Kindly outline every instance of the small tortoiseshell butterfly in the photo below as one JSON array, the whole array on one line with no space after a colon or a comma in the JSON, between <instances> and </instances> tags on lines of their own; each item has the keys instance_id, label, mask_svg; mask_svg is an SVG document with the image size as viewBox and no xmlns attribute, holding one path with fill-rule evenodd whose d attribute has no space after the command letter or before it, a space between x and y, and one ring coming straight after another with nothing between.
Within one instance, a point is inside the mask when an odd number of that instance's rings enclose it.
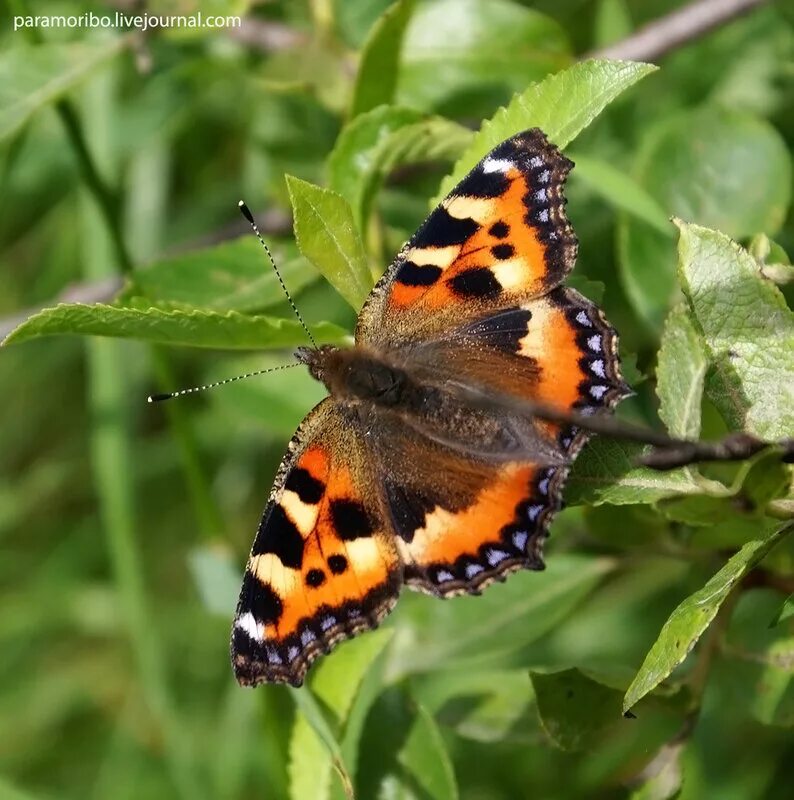
<instances>
[{"instance_id":1,"label":"small tortoiseshell butterfly","mask_svg":"<svg viewBox=\"0 0 794 800\"><path fill-rule=\"evenodd\" d=\"M296 355L331 394L310 412L289 444L249 557L233 627L231 647L234 672L242 686L274 681L300 685L311 662L342 640L373 627L391 610L403 585L440 597L477 592L517 569L543 569L542 549L571 461L587 440L587 433L568 424L545 422L495 399L525 399L584 414L605 412L630 393L620 374L616 334L595 304L561 283L575 263L578 242L564 212L563 184L572 164L535 128L503 142L481 161L426 220L374 288L359 315L353 348L301 348Z\"/></svg>"}]
</instances>

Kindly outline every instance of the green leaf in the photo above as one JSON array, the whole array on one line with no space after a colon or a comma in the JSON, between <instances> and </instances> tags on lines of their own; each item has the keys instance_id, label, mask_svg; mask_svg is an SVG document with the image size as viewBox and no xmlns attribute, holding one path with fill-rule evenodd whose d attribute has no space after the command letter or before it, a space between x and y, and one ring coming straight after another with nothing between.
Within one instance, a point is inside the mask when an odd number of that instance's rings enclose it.
<instances>
[{"instance_id":1,"label":"green leaf","mask_svg":"<svg viewBox=\"0 0 794 800\"><path fill-rule=\"evenodd\" d=\"M620 505L642 503L652 503L662 498L702 493L703 486L686 470L659 471L635 466L636 459L646 451L638 445L598 437L590 442L577 458L565 488L565 501L569 504L599 505L605 503Z\"/></svg>"},{"instance_id":2,"label":"green leaf","mask_svg":"<svg viewBox=\"0 0 794 800\"><path fill-rule=\"evenodd\" d=\"M707 382L706 392L733 429L746 430L773 441L790 435L794 429L794 318L779 288L760 277L756 260L725 234L679 221L679 276L695 321L704 338L714 375L713 380Z\"/></svg>"},{"instance_id":3,"label":"green leaf","mask_svg":"<svg viewBox=\"0 0 794 800\"><path fill-rule=\"evenodd\" d=\"M593 44L596 49L603 48L630 35L633 28L629 9L626 0L600 0L596 10L593 39Z\"/></svg>"},{"instance_id":4,"label":"green leaf","mask_svg":"<svg viewBox=\"0 0 794 800\"><path fill-rule=\"evenodd\" d=\"M350 711L367 671L389 642L393 632L383 628L346 643L331 658L325 659L315 668L310 691L305 688L293 690L293 697L303 713L296 718L289 746L290 797L294 800L327 800L331 790L330 779L332 769L336 767L348 796L352 797L352 781L344 762L341 743Z\"/></svg>"},{"instance_id":5,"label":"green leaf","mask_svg":"<svg viewBox=\"0 0 794 800\"><path fill-rule=\"evenodd\" d=\"M163 259L135 271L133 284L123 292L117 302L124 304L132 298L142 296L159 303L171 303L222 311L230 310L243 311L261 310L283 303L286 299L271 264L256 238L251 235L200 250ZM296 293L317 278L315 271L293 250L293 257L282 260L276 251L274 255L285 283L292 293Z\"/></svg>"},{"instance_id":6,"label":"green leaf","mask_svg":"<svg viewBox=\"0 0 794 800\"><path fill-rule=\"evenodd\" d=\"M343 197L335 192L288 175L286 179L293 211L296 241L301 252L326 278L346 301L356 310L360 309L372 287L373 282L360 236L355 223L350 205Z\"/></svg>"},{"instance_id":7,"label":"green leaf","mask_svg":"<svg viewBox=\"0 0 794 800\"><path fill-rule=\"evenodd\" d=\"M370 32L363 47L353 94L350 116L354 117L380 105L391 103L397 87L398 69L404 33L413 11L414 0L397 0L377 21Z\"/></svg>"},{"instance_id":8,"label":"green leaf","mask_svg":"<svg viewBox=\"0 0 794 800\"><path fill-rule=\"evenodd\" d=\"M407 771L421 790L417 796L429 800L457 800L459 795L451 759L435 720L421 705L415 709L415 720L404 746L397 757L399 762Z\"/></svg>"},{"instance_id":9,"label":"green leaf","mask_svg":"<svg viewBox=\"0 0 794 800\"><path fill-rule=\"evenodd\" d=\"M552 742L562 750L573 751L588 749L602 742L604 736L617 724L631 725L630 721L624 719L621 704L622 693L618 690L595 681L577 669L573 668L564 671L549 673L530 672L541 723Z\"/></svg>"},{"instance_id":10,"label":"green leaf","mask_svg":"<svg viewBox=\"0 0 794 800\"><path fill-rule=\"evenodd\" d=\"M673 239L673 230L668 216L655 199L634 179L602 158L587 156L577 153L568 153L568 157L575 162L575 169L572 174L572 179L584 182L592 192L599 195L618 209L623 211L646 223L666 237Z\"/></svg>"},{"instance_id":11,"label":"green leaf","mask_svg":"<svg viewBox=\"0 0 794 800\"><path fill-rule=\"evenodd\" d=\"M774 533L763 540L755 540L747 543L709 580L703 588L686 598L673 612L666 622L627 691L623 703L624 711L629 709L661 683L683 661L712 621L730 592L745 575L768 554L771 549L794 529L794 525L783 525Z\"/></svg>"},{"instance_id":12,"label":"green leaf","mask_svg":"<svg viewBox=\"0 0 794 800\"><path fill-rule=\"evenodd\" d=\"M40 109L56 101L86 78L96 73L102 64L121 52L129 40L123 36L98 42L84 43L55 44L51 43L33 46L20 45L6 48L0 57L0 141L13 135Z\"/></svg>"},{"instance_id":13,"label":"green leaf","mask_svg":"<svg viewBox=\"0 0 794 800\"><path fill-rule=\"evenodd\" d=\"M396 640L388 667L390 679L412 672L422 672L437 669L441 666L460 668L491 666L538 638L571 613L615 566L611 559L596 559L559 553L549 563L545 571L538 573L517 573L508 582L490 587L482 597L462 597L435 609L432 616L419 615L412 620L412 637ZM417 599L407 595L402 599L403 619L416 607Z\"/></svg>"},{"instance_id":14,"label":"green leaf","mask_svg":"<svg viewBox=\"0 0 794 800\"><path fill-rule=\"evenodd\" d=\"M425 110L442 111L452 116L479 117L502 98L553 71L569 65L571 59L570 48L565 32L554 19L537 11L506 0L441 0L421 4L414 13L405 36L399 82L398 102Z\"/></svg>"},{"instance_id":15,"label":"green leaf","mask_svg":"<svg viewBox=\"0 0 794 800\"><path fill-rule=\"evenodd\" d=\"M442 183L435 205L491 150L504 140L528 128L539 126L558 147L563 148L591 123L606 106L631 86L656 69L653 65L631 62L590 60L580 63L548 77L515 96L506 108L500 108L490 120L485 121L469 147L456 164L454 170Z\"/></svg>"},{"instance_id":16,"label":"green leaf","mask_svg":"<svg viewBox=\"0 0 794 800\"><path fill-rule=\"evenodd\" d=\"M222 542L215 542L194 548L188 555L188 565L198 592L204 606L210 613L227 619L230 609L234 608L239 594L242 575L228 545Z\"/></svg>"},{"instance_id":17,"label":"green leaf","mask_svg":"<svg viewBox=\"0 0 794 800\"><path fill-rule=\"evenodd\" d=\"M630 800L673 800L679 796L683 785L683 770L681 759L685 741L674 741L662 746L652 760L642 771L643 781L631 794Z\"/></svg>"},{"instance_id":18,"label":"green leaf","mask_svg":"<svg viewBox=\"0 0 794 800\"><path fill-rule=\"evenodd\" d=\"M61 304L33 315L8 335L2 343L6 345L50 335L74 334L133 339L155 343L184 346L231 349L285 348L308 344L308 338L297 321L265 316L250 316L231 311L224 314L198 310L165 310L154 307L148 309L126 308L108 305ZM344 330L332 324L323 322L311 327L312 332L318 342L340 343L348 336Z\"/></svg>"},{"instance_id":19,"label":"green leaf","mask_svg":"<svg viewBox=\"0 0 794 800\"><path fill-rule=\"evenodd\" d=\"M778 625L782 622L794 617L794 593L791 593L786 599L777 611L770 624L770 628Z\"/></svg>"},{"instance_id":20,"label":"green leaf","mask_svg":"<svg viewBox=\"0 0 794 800\"><path fill-rule=\"evenodd\" d=\"M343 129L328 161L329 185L350 201L358 227L364 230L373 199L380 185L388 174L399 166L427 161L450 160L458 156L469 142L473 134L466 128L442 117L424 118L419 112L395 107L382 106L359 116Z\"/></svg>"},{"instance_id":21,"label":"green leaf","mask_svg":"<svg viewBox=\"0 0 794 800\"><path fill-rule=\"evenodd\" d=\"M656 199L666 214L722 231L736 240L763 231L774 234L785 218L791 192L791 159L778 132L767 122L742 113L707 107L667 119L648 130L637 159L633 177ZM620 276L633 307L652 330L660 328L676 290L674 248L656 232L625 216L620 225Z\"/></svg>"},{"instance_id":22,"label":"green leaf","mask_svg":"<svg viewBox=\"0 0 794 800\"><path fill-rule=\"evenodd\" d=\"M705 346L690 317L688 309L685 305L679 305L670 312L667 319L658 356L657 375L657 395L660 401L659 415L673 437L696 439L700 436L701 414L701 405L705 376L708 365L705 352Z\"/></svg>"},{"instance_id":23,"label":"green leaf","mask_svg":"<svg viewBox=\"0 0 794 800\"><path fill-rule=\"evenodd\" d=\"M764 725L794 727L794 621L788 619L772 629L765 624L781 601L779 593L770 589L755 589L747 592L739 599L726 635L722 652L727 661L724 678L728 684L731 704Z\"/></svg>"}]
</instances>

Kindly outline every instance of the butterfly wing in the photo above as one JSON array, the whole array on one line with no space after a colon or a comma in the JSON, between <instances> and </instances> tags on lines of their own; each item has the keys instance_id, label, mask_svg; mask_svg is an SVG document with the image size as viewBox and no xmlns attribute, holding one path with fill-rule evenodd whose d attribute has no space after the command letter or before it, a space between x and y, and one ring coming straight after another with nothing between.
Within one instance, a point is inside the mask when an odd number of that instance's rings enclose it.
<instances>
[{"instance_id":1,"label":"butterfly wing","mask_svg":"<svg viewBox=\"0 0 794 800\"><path fill-rule=\"evenodd\" d=\"M438 207L406 245L374 289L359 318L356 343L402 356L406 368L423 380L461 383L485 388L489 394L551 404L568 411L597 414L612 408L628 391L620 375L616 335L597 307L578 293L559 285L576 261L577 241L565 214L564 182L572 164L535 128L507 140L485 157ZM386 501L401 541L406 584L442 596L478 590L516 568L542 568L542 547L552 515L559 507L568 467L533 461L472 461L459 452L442 454L433 470L444 478L411 479L410 465L391 472L394 484L385 488ZM537 421L552 447L571 460L586 441L587 435L574 427ZM464 495L449 490L462 475L476 473ZM493 415L502 417L505 408L494 403ZM429 452L425 441L417 458ZM385 463L400 463L393 455Z\"/></svg>"},{"instance_id":2,"label":"butterfly wing","mask_svg":"<svg viewBox=\"0 0 794 800\"><path fill-rule=\"evenodd\" d=\"M356 343L390 348L412 340L427 339L496 308L515 306L528 298L542 296L561 283L575 263L578 242L565 215L563 185L572 164L550 143L539 129L532 129L503 142L478 164L428 218L401 251L376 286L360 314L356 334Z\"/></svg>"},{"instance_id":3,"label":"butterfly wing","mask_svg":"<svg viewBox=\"0 0 794 800\"><path fill-rule=\"evenodd\" d=\"M259 527L247 565L232 632L231 653L235 674L241 685L256 685L262 682L285 682L300 686L310 662L342 640L374 626L392 609L402 582L402 567L391 530L386 524L380 497L371 487L371 469L357 426L329 399L325 399L307 416L290 444Z\"/></svg>"}]
</instances>

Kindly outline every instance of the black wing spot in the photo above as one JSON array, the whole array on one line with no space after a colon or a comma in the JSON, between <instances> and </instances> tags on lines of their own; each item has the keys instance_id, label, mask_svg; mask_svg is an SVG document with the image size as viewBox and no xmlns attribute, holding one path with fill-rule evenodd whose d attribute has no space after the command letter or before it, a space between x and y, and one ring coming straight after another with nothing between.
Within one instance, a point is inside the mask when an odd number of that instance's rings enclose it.
<instances>
[{"instance_id":1,"label":"black wing spot","mask_svg":"<svg viewBox=\"0 0 794 800\"><path fill-rule=\"evenodd\" d=\"M488 345L507 352L518 352L521 346L522 339L527 335L532 314L529 310L520 308L512 308L489 317L475 323L468 328L467 333Z\"/></svg>"},{"instance_id":2,"label":"black wing spot","mask_svg":"<svg viewBox=\"0 0 794 800\"><path fill-rule=\"evenodd\" d=\"M408 286L430 286L436 282L442 273L441 267L431 265L425 266L420 266L411 261L407 261L402 264L396 276L396 280L401 283Z\"/></svg>"},{"instance_id":3,"label":"black wing spot","mask_svg":"<svg viewBox=\"0 0 794 800\"><path fill-rule=\"evenodd\" d=\"M283 607L281 599L269 585L262 583L252 572L246 572L243 581L238 616L249 611L257 621L264 624L271 624L277 622L282 615Z\"/></svg>"},{"instance_id":4,"label":"black wing spot","mask_svg":"<svg viewBox=\"0 0 794 800\"><path fill-rule=\"evenodd\" d=\"M277 556L285 567L296 569L301 567L303 554L304 542L300 532L279 503L274 503L269 513L264 516L259 528L252 550L252 555L256 556L271 553Z\"/></svg>"},{"instance_id":5,"label":"black wing spot","mask_svg":"<svg viewBox=\"0 0 794 800\"><path fill-rule=\"evenodd\" d=\"M322 497L325 487L323 482L313 477L309 471L304 468L296 467L290 472L285 483L285 488L296 493L301 501L304 503L313 505L318 503Z\"/></svg>"},{"instance_id":6,"label":"black wing spot","mask_svg":"<svg viewBox=\"0 0 794 800\"><path fill-rule=\"evenodd\" d=\"M492 298L498 296L502 288L500 284L490 269L483 267L475 267L463 271L448 281L450 288L458 295L465 298Z\"/></svg>"},{"instance_id":7,"label":"black wing spot","mask_svg":"<svg viewBox=\"0 0 794 800\"><path fill-rule=\"evenodd\" d=\"M461 219L451 216L443 206L439 207L433 211L412 241L412 245L419 247L445 247L455 245L462 245L481 227L476 221L470 218Z\"/></svg>"},{"instance_id":8,"label":"black wing spot","mask_svg":"<svg viewBox=\"0 0 794 800\"><path fill-rule=\"evenodd\" d=\"M415 531L424 525L426 513L434 508L435 504L419 493L400 485L387 481L385 486L387 499L397 534L408 543L412 541Z\"/></svg>"},{"instance_id":9,"label":"black wing spot","mask_svg":"<svg viewBox=\"0 0 794 800\"><path fill-rule=\"evenodd\" d=\"M369 536L373 533L373 527L368 515L362 504L356 501L345 499L331 501L331 514L334 527L339 538L346 541Z\"/></svg>"},{"instance_id":10,"label":"black wing spot","mask_svg":"<svg viewBox=\"0 0 794 800\"><path fill-rule=\"evenodd\" d=\"M499 239L504 239L509 235L510 229L509 225L503 221L498 221L489 228L489 234L493 237Z\"/></svg>"},{"instance_id":11,"label":"black wing spot","mask_svg":"<svg viewBox=\"0 0 794 800\"><path fill-rule=\"evenodd\" d=\"M345 556L338 554L334 554L329 557L327 561L330 570L333 574L338 575L344 573L349 565Z\"/></svg>"},{"instance_id":12,"label":"black wing spot","mask_svg":"<svg viewBox=\"0 0 794 800\"><path fill-rule=\"evenodd\" d=\"M512 245L504 243L491 247L491 252L496 259L505 260L513 257L515 250Z\"/></svg>"},{"instance_id":13,"label":"black wing spot","mask_svg":"<svg viewBox=\"0 0 794 800\"><path fill-rule=\"evenodd\" d=\"M502 196L507 190L511 181L504 173L497 171L487 173L479 167L473 170L455 189L455 195L480 198L494 198Z\"/></svg>"},{"instance_id":14,"label":"black wing spot","mask_svg":"<svg viewBox=\"0 0 794 800\"><path fill-rule=\"evenodd\" d=\"M325 581L325 575L320 569L312 569L307 572L305 580L306 584L311 587L314 588L321 586Z\"/></svg>"}]
</instances>

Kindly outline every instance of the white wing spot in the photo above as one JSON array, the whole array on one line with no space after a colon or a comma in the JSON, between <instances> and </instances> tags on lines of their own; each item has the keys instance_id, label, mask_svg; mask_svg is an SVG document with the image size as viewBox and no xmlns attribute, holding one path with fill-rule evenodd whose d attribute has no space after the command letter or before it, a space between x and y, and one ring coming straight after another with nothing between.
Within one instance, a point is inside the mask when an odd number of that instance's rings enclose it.
<instances>
[{"instance_id":1,"label":"white wing spot","mask_svg":"<svg viewBox=\"0 0 794 800\"><path fill-rule=\"evenodd\" d=\"M515 167L512 161L505 159L498 159L487 157L482 164L482 170L487 174L497 172L506 173L511 169Z\"/></svg>"},{"instance_id":2,"label":"white wing spot","mask_svg":"<svg viewBox=\"0 0 794 800\"><path fill-rule=\"evenodd\" d=\"M549 218L549 214L548 210L544 208L544 209L540 210L537 215L537 219L541 222L548 222Z\"/></svg>"},{"instance_id":3,"label":"white wing spot","mask_svg":"<svg viewBox=\"0 0 794 800\"><path fill-rule=\"evenodd\" d=\"M549 479L544 477L538 484L538 490L541 494L546 495L548 491Z\"/></svg>"},{"instance_id":4,"label":"white wing spot","mask_svg":"<svg viewBox=\"0 0 794 800\"><path fill-rule=\"evenodd\" d=\"M439 570L436 575L436 581L440 583L448 581L455 579L454 578L453 574L448 571L444 570Z\"/></svg>"},{"instance_id":5,"label":"white wing spot","mask_svg":"<svg viewBox=\"0 0 794 800\"><path fill-rule=\"evenodd\" d=\"M527 511L527 515L530 521L535 522L538 517L543 510L544 506L540 504L536 504L529 507Z\"/></svg>"},{"instance_id":6,"label":"white wing spot","mask_svg":"<svg viewBox=\"0 0 794 800\"><path fill-rule=\"evenodd\" d=\"M237 619L235 623L235 627L245 632L250 639L257 641L263 640L263 626L258 623L251 612L246 612Z\"/></svg>"},{"instance_id":7,"label":"white wing spot","mask_svg":"<svg viewBox=\"0 0 794 800\"><path fill-rule=\"evenodd\" d=\"M547 194L545 189L540 189L535 193L534 198L537 202L545 202L547 198Z\"/></svg>"},{"instance_id":8,"label":"white wing spot","mask_svg":"<svg viewBox=\"0 0 794 800\"><path fill-rule=\"evenodd\" d=\"M587 343L590 349L596 352L600 352L601 348L601 336L597 334L588 338Z\"/></svg>"},{"instance_id":9,"label":"white wing spot","mask_svg":"<svg viewBox=\"0 0 794 800\"><path fill-rule=\"evenodd\" d=\"M528 162L530 167L534 168L538 168L543 166L543 160L538 156L532 156Z\"/></svg>"},{"instance_id":10,"label":"white wing spot","mask_svg":"<svg viewBox=\"0 0 794 800\"><path fill-rule=\"evenodd\" d=\"M590 367L591 370L594 374L603 379L605 378L604 364L602 359L598 359L591 362Z\"/></svg>"},{"instance_id":11,"label":"white wing spot","mask_svg":"<svg viewBox=\"0 0 794 800\"><path fill-rule=\"evenodd\" d=\"M527 542L529 537L527 531L515 531L512 538L514 546L520 551L524 551Z\"/></svg>"},{"instance_id":12,"label":"white wing spot","mask_svg":"<svg viewBox=\"0 0 794 800\"><path fill-rule=\"evenodd\" d=\"M287 657L289 661L294 661L299 654L299 649L295 646L291 646L287 652Z\"/></svg>"},{"instance_id":13,"label":"white wing spot","mask_svg":"<svg viewBox=\"0 0 794 800\"><path fill-rule=\"evenodd\" d=\"M589 392L591 396L598 400L601 400L603 396L607 391L608 387L601 385L595 385L591 386Z\"/></svg>"},{"instance_id":14,"label":"white wing spot","mask_svg":"<svg viewBox=\"0 0 794 800\"><path fill-rule=\"evenodd\" d=\"M301 643L305 646L311 643L316 639L315 634L308 628L303 630L300 637Z\"/></svg>"},{"instance_id":15,"label":"white wing spot","mask_svg":"<svg viewBox=\"0 0 794 800\"><path fill-rule=\"evenodd\" d=\"M504 551L495 549L488 550L487 557L488 562L491 566L495 566L502 561L509 557L508 553Z\"/></svg>"},{"instance_id":16,"label":"white wing spot","mask_svg":"<svg viewBox=\"0 0 794 800\"><path fill-rule=\"evenodd\" d=\"M550 172L548 169L541 172L537 177L538 183L545 184L549 182L550 178Z\"/></svg>"},{"instance_id":17,"label":"white wing spot","mask_svg":"<svg viewBox=\"0 0 794 800\"><path fill-rule=\"evenodd\" d=\"M467 578L471 579L478 574L484 571L484 567L479 564L473 563L466 566L465 570L465 574Z\"/></svg>"},{"instance_id":18,"label":"white wing spot","mask_svg":"<svg viewBox=\"0 0 794 800\"><path fill-rule=\"evenodd\" d=\"M337 621L335 617L330 615L322 618L320 625L322 630L326 631L335 625Z\"/></svg>"},{"instance_id":19,"label":"white wing spot","mask_svg":"<svg viewBox=\"0 0 794 800\"><path fill-rule=\"evenodd\" d=\"M592 323L585 311L581 310L576 316L576 321L581 325L587 327L592 327Z\"/></svg>"}]
</instances>

